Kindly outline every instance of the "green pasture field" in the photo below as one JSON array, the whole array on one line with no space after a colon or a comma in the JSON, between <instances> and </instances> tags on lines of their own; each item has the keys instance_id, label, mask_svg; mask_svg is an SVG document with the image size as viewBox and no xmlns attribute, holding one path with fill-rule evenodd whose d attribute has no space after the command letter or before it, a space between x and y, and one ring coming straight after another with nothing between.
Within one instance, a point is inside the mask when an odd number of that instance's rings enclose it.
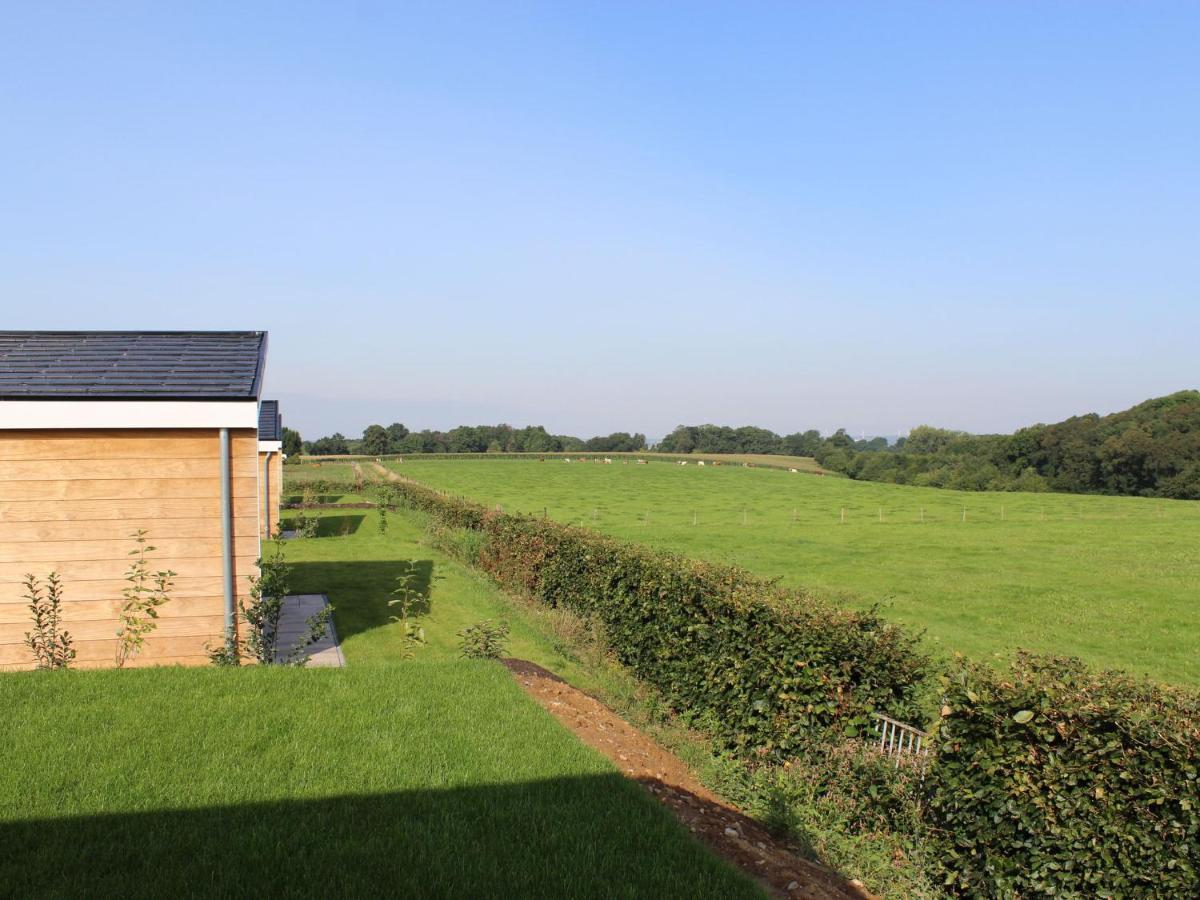
<instances>
[{"instance_id":1,"label":"green pasture field","mask_svg":"<svg viewBox=\"0 0 1200 900\"><path fill-rule=\"evenodd\" d=\"M1016 648L1079 656L1095 666L1120 669L1173 683L1200 685L1200 502L1057 494L969 493L882 484L739 466L601 464L409 460L388 466L425 484L503 507L504 511L543 515L701 558L735 563L781 582L860 607L882 602L889 616L925 630L929 646L939 653L962 651L974 657L1008 659Z\"/></svg>"}]
</instances>

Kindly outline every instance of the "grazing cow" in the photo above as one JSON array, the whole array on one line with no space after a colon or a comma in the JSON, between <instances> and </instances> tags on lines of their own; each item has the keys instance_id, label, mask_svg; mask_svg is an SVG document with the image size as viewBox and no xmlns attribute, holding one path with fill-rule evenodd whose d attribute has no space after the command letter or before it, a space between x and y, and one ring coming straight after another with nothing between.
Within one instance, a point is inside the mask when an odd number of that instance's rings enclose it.
<instances>
[{"instance_id":1,"label":"grazing cow","mask_svg":"<svg viewBox=\"0 0 1200 900\"><path fill-rule=\"evenodd\" d=\"M798 471L798 469L794 468L789 468L789 471L792 473L797 473Z\"/></svg>"},{"instance_id":2,"label":"grazing cow","mask_svg":"<svg viewBox=\"0 0 1200 900\"><path fill-rule=\"evenodd\" d=\"M572 459L568 458L564 458L564 462L566 463L570 463Z\"/></svg>"},{"instance_id":3,"label":"grazing cow","mask_svg":"<svg viewBox=\"0 0 1200 900\"><path fill-rule=\"evenodd\" d=\"M697 461L697 465L703 468L706 464L704 460Z\"/></svg>"},{"instance_id":4,"label":"grazing cow","mask_svg":"<svg viewBox=\"0 0 1200 900\"><path fill-rule=\"evenodd\" d=\"M604 458L603 461L604 464L612 464L612 459L610 458Z\"/></svg>"}]
</instances>

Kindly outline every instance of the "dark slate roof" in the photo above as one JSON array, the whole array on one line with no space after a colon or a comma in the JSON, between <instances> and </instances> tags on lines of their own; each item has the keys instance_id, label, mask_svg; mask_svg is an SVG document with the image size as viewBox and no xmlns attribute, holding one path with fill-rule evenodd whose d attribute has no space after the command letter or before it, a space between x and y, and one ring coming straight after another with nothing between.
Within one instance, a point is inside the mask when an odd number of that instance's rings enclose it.
<instances>
[{"instance_id":1,"label":"dark slate roof","mask_svg":"<svg viewBox=\"0 0 1200 900\"><path fill-rule=\"evenodd\" d=\"M40 399L45 400L96 399L110 400L257 400L262 380L267 342L266 332L100 332L0 331L0 400Z\"/></svg>"},{"instance_id":2,"label":"dark slate roof","mask_svg":"<svg viewBox=\"0 0 1200 900\"><path fill-rule=\"evenodd\" d=\"M259 441L282 441L282 418L279 412L277 400L262 400L259 405L258 436Z\"/></svg>"}]
</instances>

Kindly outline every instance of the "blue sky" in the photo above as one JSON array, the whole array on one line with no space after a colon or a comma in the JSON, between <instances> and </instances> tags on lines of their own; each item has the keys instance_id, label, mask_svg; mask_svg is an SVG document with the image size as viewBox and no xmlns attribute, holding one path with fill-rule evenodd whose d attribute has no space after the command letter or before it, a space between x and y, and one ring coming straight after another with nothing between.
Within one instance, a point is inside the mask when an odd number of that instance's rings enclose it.
<instances>
[{"instance_id":1,"label":"blue sky","mask_svg":"<svg viewBox=\"0 0 1200 900\"><path fill-rule=\"evenodd\" d=\"M626 428L660 436L681 421L892 433L924 422L984 432L1124 406L1199 383L1195 368L1200 299L1200 5L1156 3L579 3L439 4L9 4L0 6L0 305L8 328L256 328L272 332L268 389L306 436L398 420L416 428L503 421L586 435Z\"/></svg>"}]
</instances>

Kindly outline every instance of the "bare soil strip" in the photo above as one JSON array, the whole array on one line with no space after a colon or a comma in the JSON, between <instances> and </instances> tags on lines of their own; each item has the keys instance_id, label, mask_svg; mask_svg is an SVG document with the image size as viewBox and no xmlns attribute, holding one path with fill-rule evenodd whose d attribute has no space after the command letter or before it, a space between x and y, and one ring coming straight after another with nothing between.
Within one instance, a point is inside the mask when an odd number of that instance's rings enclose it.
<instances>
[{"instance_id":1,"label":"bare soil strip","mask_svg":"<svg viewBox=\"0 0 1200 900\"><path fill-rule=\"evenodd\" d=\"M601 752L666 806L698 840L756 880L773 896L817 900L878 900L861 885L806 859L772 837L765 828L710 792L691 775L685 764L600 703L541 667L527 661L508 659L503 662L530 696L588 745Z\"/></svg>"}]
</instances>

